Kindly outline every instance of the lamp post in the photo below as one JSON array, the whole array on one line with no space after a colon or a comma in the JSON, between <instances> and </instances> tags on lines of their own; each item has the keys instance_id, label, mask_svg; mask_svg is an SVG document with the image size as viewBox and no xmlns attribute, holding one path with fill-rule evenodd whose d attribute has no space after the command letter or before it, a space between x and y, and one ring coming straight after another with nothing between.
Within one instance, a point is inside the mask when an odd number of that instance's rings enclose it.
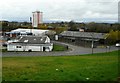
<instances>
[{"instance_id":1,"label":"lamp post","mask_svg":"<svg viewBox=\"0 0 120 83\"><path fill-rule=\"evenodd\" d=\"M94 33L91 34L92 38L92 44L91 42L92 54L93 54L94 42L93 35Z\"/></svg>"},{"instance_id":2,"label":"lamp post","mask_svg":"<svg viewBox=\"0 0 120 83\"><path fill-rule=\"evenodd\" d=\"M94 42L92 38L92 54L93 54Z\"/></svg>"},{"instance_id":3,"label":"lamp post","mask_svg":"<svg viewBox=\"0 0 120 83\"><path fill-rule=\"evenodd\" d=\"M32 23L32 17L30 17L30 23ZM31 31L30 31L32 34L32 24L31 27Z\"/></svg>"}]
</instances>

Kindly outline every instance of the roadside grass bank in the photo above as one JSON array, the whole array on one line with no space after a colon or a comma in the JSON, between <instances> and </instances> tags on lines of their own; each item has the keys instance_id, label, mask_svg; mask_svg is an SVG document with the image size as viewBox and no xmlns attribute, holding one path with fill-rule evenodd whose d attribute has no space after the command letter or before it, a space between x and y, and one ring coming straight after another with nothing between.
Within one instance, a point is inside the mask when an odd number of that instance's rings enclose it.
<instances>
[{"instance_id":1,"label":"roadside grass bank","mask_svg":"<svg viewBox=\"0 0 120 83\"><path fill-rule=\"evenodd\" d=\"M46 56L28 57L3 57L2 60L2 76L3 76L2 80L11 81L49 81L116 81L118 77L118 57L120 53L120 51L112 51L114 52L102 53L90 54L79 56L80 55L74 56Z\"/></svg>"}]
</instances>

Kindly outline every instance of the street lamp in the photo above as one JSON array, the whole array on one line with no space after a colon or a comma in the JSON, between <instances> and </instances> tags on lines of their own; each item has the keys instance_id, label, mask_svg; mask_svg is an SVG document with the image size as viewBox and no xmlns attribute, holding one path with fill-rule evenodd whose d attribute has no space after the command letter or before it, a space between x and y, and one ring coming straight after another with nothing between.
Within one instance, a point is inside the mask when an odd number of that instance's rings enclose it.
<instances>
[{"instance_id":1,"label":"street lamp","mask_svg":"<svg viewBox=\"0 0 120 83\"><path fill-rule=\"evenodd\" d=\"M30 20L29 18L30 21L30 25L32 22L32 17L30 17ZM31 27L31 31L30 31L32 34L32 24Z\"/></svg>"},{"instance_id":2,"label":"street lamp","mask_svg":"<svg viewBox=\"0 0 120 83\"><path fill-rule=\"evenodd\" d=\"M91 42L92 54L93 54L94 42L93 35L94 33L91 34L92 38L92 44Z\"/></svg>"}]
</instances>

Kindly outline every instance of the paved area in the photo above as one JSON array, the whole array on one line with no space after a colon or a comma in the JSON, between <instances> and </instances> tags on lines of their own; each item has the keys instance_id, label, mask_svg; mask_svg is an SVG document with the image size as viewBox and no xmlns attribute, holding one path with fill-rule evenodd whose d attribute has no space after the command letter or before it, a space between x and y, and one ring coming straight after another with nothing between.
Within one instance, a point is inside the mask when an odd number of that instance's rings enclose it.
<instances>
[{"instance_id":1,"label":"paved area","mask_svg":"<svg viewBox=\"0 0 120 83\"><path fill-rule=\"evenodd\" d=\"M3 57L18 56L58 56L73 55L79 55L88 54L92 54L92 49L91 48L87 48L73 45L67 43L59 42L54 41L54 42L66 45L68 45L69 50L67 51L61 51L47 52L3 52L2 55ZM95 48L93 49L93 53L98 53L107 52L111 51L118 50L118 48L114 46L111 46L109 50L108 48L106 49L105 47L99 48Z\"/></svg>"}]
</instances>

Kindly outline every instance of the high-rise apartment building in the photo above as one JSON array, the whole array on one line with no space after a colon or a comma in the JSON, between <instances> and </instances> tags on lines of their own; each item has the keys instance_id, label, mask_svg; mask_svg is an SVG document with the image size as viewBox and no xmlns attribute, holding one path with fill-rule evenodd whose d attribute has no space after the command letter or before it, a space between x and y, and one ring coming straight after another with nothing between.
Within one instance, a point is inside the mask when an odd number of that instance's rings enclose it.
<instances>
[{"instance_id":1,"label":"high-rise apartment building","mask_svg":"<svg viewBox=\"0 0 120 83\"><path fill-rule=\"evenodd\" d=\"M43 14L42 16L43 13L39 11L34 11L36 12L31 12L33 13L32 22L32 26L34 27L38 27L38 25L42 23L42 18Z\"/></svg>"},{"instance_id":2,"label":"high-rise apartment building","mask_svg":"<svg viewBox=\"0 0 120 83\"><path fill-rule=\"evenodd\" d=\"M118 3L118 23L120 23L120 0Z\"/></svg>"}]
</instances>

